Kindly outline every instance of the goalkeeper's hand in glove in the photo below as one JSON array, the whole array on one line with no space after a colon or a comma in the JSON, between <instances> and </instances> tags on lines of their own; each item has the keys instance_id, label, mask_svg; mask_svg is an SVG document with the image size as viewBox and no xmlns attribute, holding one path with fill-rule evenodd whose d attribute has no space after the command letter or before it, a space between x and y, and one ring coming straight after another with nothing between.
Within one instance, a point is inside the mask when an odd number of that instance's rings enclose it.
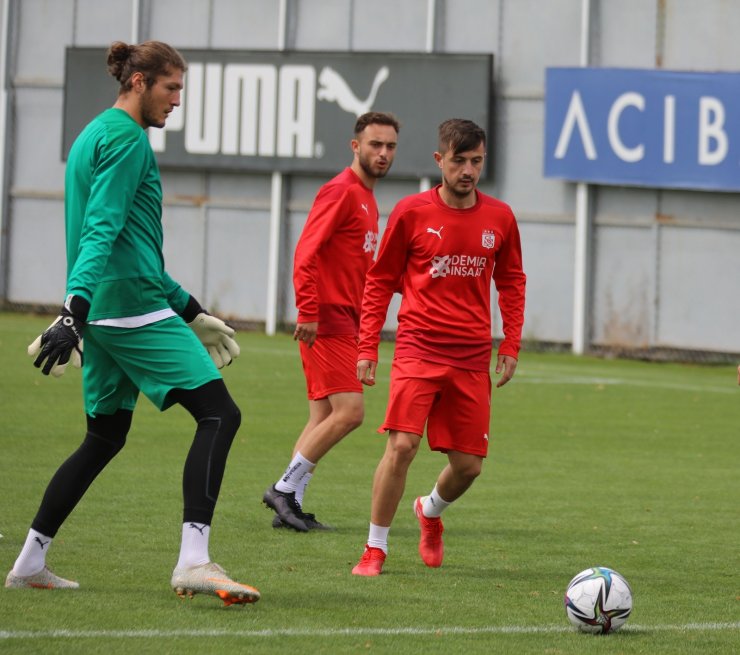
<instances>
[{"instance_id":1,"label":"goalkeeper's hand in glove","mask_svg":"<svg viewBox=\"0 0 740 655\"><path fill-rule=\"evenodd\" d=\"M221 320L207 313L191 295L185 310L180 314L191 328L207 350L217 368L220 369L230 364L240 353L240 348L233 338L235 331Z\"/></svg>"},{"instance_id":2,"label":"goalkeeper's hand in glove","mask_svg":"<svg viewBox=\"0 0 740 655\"><path fill-rule=\"evenodd\" d=\"M35 357L34 366L41 368L44 375L61 376L70 362L79 369L83 363L83 347L82 340L83 330L90 307L89 302L80 296L69 295L58 317L28 348L28 355Z\"/></svg>"}]
</instances>

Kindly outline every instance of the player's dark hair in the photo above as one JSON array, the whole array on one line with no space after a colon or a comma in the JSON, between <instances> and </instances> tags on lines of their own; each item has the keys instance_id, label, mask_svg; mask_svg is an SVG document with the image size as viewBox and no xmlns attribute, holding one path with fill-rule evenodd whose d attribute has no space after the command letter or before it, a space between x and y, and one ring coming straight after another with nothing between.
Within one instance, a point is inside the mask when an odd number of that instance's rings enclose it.
<instances>
[{"instance_id":1,"label":"player's dark hair","mask_svg":"<svg viewBox=\"0 0 740 655\"><path fill-rule=\"evenodd\" d=\"M387 112L367 112L358 117L354 129L354 134L356 138L368 126L374 124L386 125L394 128L396 132L400 132L400 123L396 117L392 114Z\"/></svg>"},{"instance_id":2,"label":"player's dark hair","mask_svg":"<svg viewBox=\"0 0 740 655\"><path fill-rule=\"evenodd\" d=\"M472 121L465 119L456 119L449 119L440 124L439 129L439 143L438 150L441 154L445 154L449 149L455 154L476 149L482 143L485 147L486 141L486 135L484 130Z\"/></svg>"},{"instance_id":3,"label":"player's dark hair","mask_svg":"<svg viewBox=\"0 0 740 655\"><path fill-rule=\"evenodd\" d=\"M120 41L116 41L110 46L107 56L107 70L120 84L119 94L132 90L131 78L134 73L139 72L143 73L145 78L147 87L151 87L158 77L170 74L174 70L187 71L187 65L185 60L177 50L168 44L158 41L147 41L137 45L130 45Z\"/></svg>"}]
</instances>

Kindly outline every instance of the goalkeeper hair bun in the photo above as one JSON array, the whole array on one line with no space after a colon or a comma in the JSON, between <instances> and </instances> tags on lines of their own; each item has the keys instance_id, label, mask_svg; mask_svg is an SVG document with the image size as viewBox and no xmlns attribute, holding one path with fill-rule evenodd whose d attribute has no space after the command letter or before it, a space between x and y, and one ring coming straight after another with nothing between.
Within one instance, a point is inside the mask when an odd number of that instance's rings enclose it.
<instances>
[{"instance_id":1,"label":"goalkeeper hair bun","mask_svg":"<svg viewBox=\"0 0 740 655\"><path fill-rule=\"evenodd\" d=\"M135 46L127 44L121 41L116 41L111 46L108 53L107 64L108 71L117 81L122 82L125 66L134 51Z\"/></svg>"}]
</instances>

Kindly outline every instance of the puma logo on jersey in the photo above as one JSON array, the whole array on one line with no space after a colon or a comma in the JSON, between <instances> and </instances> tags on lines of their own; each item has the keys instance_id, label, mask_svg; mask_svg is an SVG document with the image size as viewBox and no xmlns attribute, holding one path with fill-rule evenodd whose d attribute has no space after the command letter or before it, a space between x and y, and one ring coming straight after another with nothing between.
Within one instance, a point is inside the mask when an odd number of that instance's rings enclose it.
<instances>
[{"instance_id":1,"label":"puma logo on jersey","mask_svg":"<svg viewBox=\"0 0 740 655\"><path fill-rule=\"evenodd\" d=\"M441 227L437 230L431 227L427 227L427 233L435 234L441 241L441 232L444 226L439 226Z\"/></svg>"},{"instance_id":2,"label":"puma logo on jersey","mask_svg":"<svg viewBox=\"0 0 740 655\"><path fill-rule=\"evenodd\" d=\"M369 212L368 205L364 203L363 203L360 205L367 215L369 215Z\"/></svg>"}]
</instances>

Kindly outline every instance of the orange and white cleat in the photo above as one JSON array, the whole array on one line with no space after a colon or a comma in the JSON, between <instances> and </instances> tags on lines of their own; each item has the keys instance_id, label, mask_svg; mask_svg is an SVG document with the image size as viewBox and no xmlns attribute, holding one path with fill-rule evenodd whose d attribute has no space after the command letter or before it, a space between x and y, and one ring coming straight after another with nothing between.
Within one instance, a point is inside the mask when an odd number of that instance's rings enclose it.
<instances>
[{"instance_id":1,"label":"orange and white cleat","mask_svg":"<svg viewBox=\"0 0 740 655\"><path fill-rule=\"evenodd\" d=\"M79 583L59 577L52 572L45 566L40 572L30 576L18 576L14 574L12 570L8 573L5 583L5 588L26 588L49 589L79 589Z\"/></svg>"},{"instance_id":2,"label":"orange and white cleat","mask_svg":"<svg viewBox=\"0 0 740 655\"><path fill-rule=\"evenodd\" d=\"M225 606L258 602L261 593L255 588L232 580L226 573L222 567L212 561L205 564L193 567L175 569L171 581L171 586L178 596L191 598L198 593L202 593L219 597L223 601Z\"/></svg>"}]
</instances>

